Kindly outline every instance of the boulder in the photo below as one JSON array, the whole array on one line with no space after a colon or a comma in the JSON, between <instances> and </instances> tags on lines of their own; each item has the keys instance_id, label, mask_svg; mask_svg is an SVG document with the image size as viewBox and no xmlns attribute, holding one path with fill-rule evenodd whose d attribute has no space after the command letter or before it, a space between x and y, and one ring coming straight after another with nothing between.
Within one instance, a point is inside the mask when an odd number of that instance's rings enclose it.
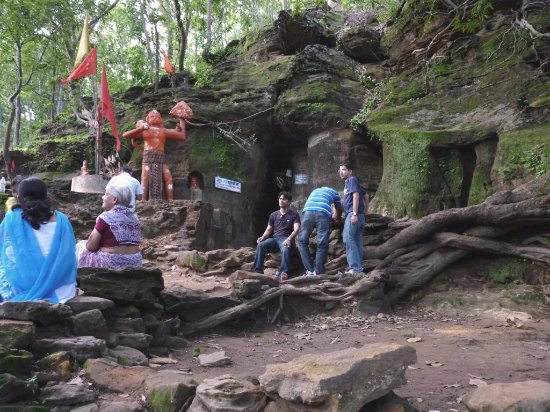
<instances>
[{"instance_id":1,"label":"boulder","mask_svg":"<svg viewBox=\"0 0 550 412\"><path fill-rule=\"evenodd\" d=\"M61 304L54 304L43 301L27 301L23 302L4 302L0 303L0 319L8 319L26 321L31 321L39 325L48 325L58 323L61 319L69 317L72 313L72 312L69 306Z\"/></svg>"},{"instance_id":2,"label":"boulder","mask_svg":"<svg viewBox=\"0 0 550 412\"><path fill-rule=\"evenodd\" d=\"M101 357L106 348L105 341L91 336L79 336L81 337L76 337L56 339L51 339L49 338L36 340L32 346L33 353L43 356L54 352L63 351L69 352L77 361L82 362L86 361L88 359Z\"/></svg>"},{"instance_id":3,"label":"boulder","mask_svg":"<svg viewBox=\"0 0 550 412\"><path fill-rule=\"evenodd\" d=\"M110 270L98 268L79 268L77 277L80 286L89 295L96 296L112 300L118 304L127 305L133 305L139 308L147 308L154 307L158 300L158 295L164 287L162 272L158 269L132 268L128 268L120 270Z\"/></svg>"},{"instance_id":4,"label":"boulder","mask_svg":"<svg viewBox=\"0 0 550 412\"><path fill-rule=\"evenodd\" d=\"M84 311L77 314L72 317L73 326L73 330L76 335L90 335L100 339L106 339L109 333L105 319L102 313L99 309L93 309Z\"/></svg>"},{"instance_id":5,"label":"boulder","mask_svg":"<svg viewBox=\"0 0 550 412\"><path fill-rule=\"evenodd\" d=\"M59 384L59 385L50 386L42 389L40 395L40 401L49 406L68 406L85 404L93 402L97 399L97 394L92 390L80 385Z\"/></svg>"},{"instance_id":6,"label":"boulder","mask_svg":"<svg viewBox=\"0 0 550 412\"><path fill-rule=\"evenodd\" d=\"M65 381L69 380L74 365L74 361L69 352L62 351L51 354L35 362L36 367L43 373L43 378L48 379L55 376L58 380Z\"/></svg>"},{"instance_id":7,"label":"boulder","mask_svg":"<svg viewBox=\"0 0 550 412\"><path fill-rule=\"evenodd\" d=\"M117 333L117 341L119 345L127 346L138 350L147 354L149 351L149 346L152 340L152 336L147 334L141 333Z\"/></svg>"},{"instance_id":8,"label":"boulder","mask_svg":"<svg viewBox=\"0 0 550 412\"><path fill-rule=\"evenodd\" d=\"M101 411L104 412L145 412L147 409L142 406L139 402L119 402L121 401L114 402L110 401L106 404L101 406Z\"/></svg>"},{"instance_id":9,"label":"boulder","mask_svg":"<svg viewBox=\"0 0 550 412\"><path fill-rule=\"evenodd\" d=\"M151 405L155 411L177 411L182 410L183 405L195 394L197 383L188 376L173 370L165 370L148 376L145 381L145 393Z\"/></svg>"},{"instance_id":10,"label":"boulder","mask_svg":"<svg viewBox=\"0 0 550 412\"><path fill-rule=\"evenodd\" d=\"M30 376L33 364L33 354L25 350L11 349L0 346L0 371L18 376Z\"/></svg>"},{"instance_id":11,"label":"boulder","mask_svg":"<svg viewBox=\"0 0 550 412\"><path fill-rule=\"evenodd\" d=\"M224 366L228 365L232 362L230 357L226 355L225 351L219 351L209 354L202 354L197 357L201 366L205 367L209 367Z\"/></svg>"},{"instance_id":12,"label":"boulder","mask_svg":"<svg viewBox=\"0 0 550 412\"><path fill-rule=\"evenodd\" d=\"M197 388L195 397L191 405L190 410L196 412L235 412L239 411L246 412L262 411L266 403L266 398L265 394L261 389L256 379L243 377L234 377L230 375L224 375L211 379L205 379Z\"/></svg>"},{"instance_id":13,"label":"boulder","mask_svg":"<svg viewBox=\"0 0 550 412\"><path fill-rule=\"evenodd\" d=\"M8 319L0 319L0 345L8 348L27 349L32 343L35 336L36 328L33 322L12 320Z\"/></svg>"},{"instance_id":14,"label":"boulder","mask_svg":"<svg viewBox=\"0 0 550 412\"><path fill-rule=\"evenodd\" d=\"M151 368L139 366L122 366L105 359L90 359L84 366L85 374L86 378L90 379L98 388L108 391L122 393L127 393L141 389L147 377L155 372Z\"/></svg>"},{"instance_id":15,"label":"boulder","mask_svg":"<svg viewBox=\"0 0 550 412\"><path fill-rule=\"evenodd\" d=\"M32 398L38 391L38 385L32 381L19 379L15 376L8 373L2 373L0 376L0 405L25 399Z\"/></svg>"},{"instance_id":16,"label":"boulder","mask_svg":"<svg viewBox=\"0 0 550 412\"><path fill-rule=\"evenodd\" d=\"M107 349L107 354L115 360L119 364L125 366L148 366L149 362L147 356L142 352L138 350L131 347L119 345L111 349Z\"/></svg>"},{"instance_id":17,"label":"boulder","mask_svg":"<svg viewBox=\"0 0 550 412\"><path fill-rule=\"evenodd\" d=\"M365 25L361 25L355 27L347 28L341 31L339 35L339 42L345 54L350 57L362 63L372 63L382 61L385 57L385 53L381 45L380 38L380 34L374 29L370 28Z\"/></svg>"},{"instance_id":18,"label":"boulder","mask_svg":"<svg viewBox=\"0 0 550 412\"><path fill-rule=\"evenodd\" d=\"M325 411L359 411L366 403L383 396L396 387L406 383L405 372L407 366L416 362L416 353L413 347L387 343L368 344L360 348L352 348L330 353L305 355L285 364L267 365L266 371L260 378L262 388L271 396L278 397L286 403L290 409Z\"/></svg>"},{"instance_id":19,"label":"boulder","mask_svg":"<svg viewBox=\"0 0 550 412\"><path fill-rule=\"evenodd\" d=\"M173 285L161 292L161 299L168 313L177 313L183 322L192 322L198 320L212 314L240 304L237 300L226 297L222 297L212 296L204 292L188 289L180 285Z\"/></svg>"},{"instance_id":20,"label":"boulder","mask_svg":"<svg viewBox=\"0 0 550 412\"><path fill-rule=\"evenodd\" d=\"M114 306L114 302L110 300L94 296L89 296L81 295L75 297L67 302L66 303L71 309L74 314L94 309L97 309L102 311L106 309Z\"/></svg>"},{"instance_id":21,"label":"boulder","mask_svg":"<svg viewBox=\"0 0 550 412\"><path fill-rule=\"evenodd\" d=\"M546 412L550 410L550 383L538 380L510 383L497 383L477 388L463 397L463 402L467 407L470 412Z\"/></svg>"}]
</instances>

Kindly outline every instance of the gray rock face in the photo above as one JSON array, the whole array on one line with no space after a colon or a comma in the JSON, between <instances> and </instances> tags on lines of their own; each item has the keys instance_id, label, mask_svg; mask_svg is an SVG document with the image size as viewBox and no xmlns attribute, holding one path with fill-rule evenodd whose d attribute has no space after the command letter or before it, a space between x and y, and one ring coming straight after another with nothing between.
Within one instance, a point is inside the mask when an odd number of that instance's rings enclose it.
<instances>
[{"instance_id":1,"label":"gray rock face","mask_svg":"<svg viewBox=\"0 0 550 412\"><path fill-rule=\"evenodd\" d=\"M56 339L40 339L35 341L33 345L33 353L43 356L50 353L61 351L68 351L78 362L83 362L88 359L101 357L106 348L105 341L91 336L81 336L79 337Z\"/></svg>"},{"instance_id":2,"label":"gray rock face","mask_svg":"<svg viewBox=\"0 0 550 412\"><path fill-rule=\"evenodd\" d=\"M117 304L128 305L133 305L139 308L147 308L154 307L158 300L158 294L164 287L161 270L156 269L132 268L115 271L103 269L91 268L82 268L78 270L78 279L80 286L89 295L96 296L115 301Z\"/></svg>"},{"instance_id":3,"label":"gray rock face","mask_svg":"<svg viewBox=\"0 0 550 412\"><path fill-rule=\"evenodd\" d=\"M104 412L141 412L147 410L141 406L138 402L109 402L109 404L101 406L101 411Z\"/></svg>"},{"instance_id":4,"label":"gray rock face","mask_svg":"<svg viewBox=\"0 0 550 412\"><path fill-rule=\"evenodd\" d=\"M0 319L6 319L26 321L32 321L40 325L47 325L57 323L62 319L70 316L72 312L69 306L61 304L53 304L43 301L30 301L28 302L4 302L0 303Z\"/></svg>"},{"instance_id":5,"label":"gray rock face","mask_svg":"<svg viewBox=\"0 0 550 412\"><path fill-rule=\"evenodd\" d=\"M388 393L394 388L406 383L405 372L407 366L416 362L416 353L413 347L380 343L365 346L361 348L352 348L332 353L305 355L285 364L267 365L265 374L260 377L261 386L269 395L276 395L288 403L289 409L293 410L298 406L303 410L357 412L367 403Z\"/></svg>"},{"instance_id":6,"label":"gray rock face","mask_svg":"<svg viewBox=\"0 0 550 412\"><path fill-rule=\"evenodd\" d=\"M117 341L119 345L126 346L136 349L147 354L149 351L149 346L153 336L147 334L141 333L117 333Z\"/></svg>"},{"instance_id":7,"label":"gray rock face","mask_svg":"<svg viewBox=\"0 0 550 412\"><path fill-rule=\"evenodd\" d=\"M530 381L510 383L497 383L478 388L463 397L463 402L467 407L470 412L546 412L550 410L550 383L538 380Z\"/></svg>"},{"instance_id":8,"label":"gray rock face","mask_svg":"<svg viewBox=\"0 0 550 412\"><path fill-rule=\"evenodd\" d=\"M160 371L147 377L145 381L145 393L155 410L161 410L167 406L157 404L162 402L167 399L170 399L170 410L177 411L182 410L183 405L188 402L195 393L197 385L196 382L186 375L178 373L178 371L168 370L164 371Z\"/></svg>"},{"instance_id":9,"label":"gray rock face","mask_svg":"<svg viewBox=\"0 0 550 412\"><path fill-rule=\"evenodd\" d=\"M130 347L124 346L115 346L117 347L108 350L108 355L116 360L116 362L122 365L127 366L148 366L148 360L147 356L138 350Z\"/></svg>"},{"instance_id":10,"label":"gray rock face","mask_svg":"<svg viewBox=\"0 0 550 412\"><path fill-rule=\"evenodd\" d=\"M113 392L126 393L140 389L144 383L147 376L156 373L149 367L134 366L130 367L122 366L104 359L90 359L85 365L85 376L93 382L98 388Z\"/></svg>"},{"instance_id":11,"label":"gray rock face","mask_svg":"<svg viewBox=\"0 0 550 412\"><path fill-rule=\"evenodd\" d=\"M169 288L161 292L161 298L168 313L176 313L180 316L181 320L190 322L198 320L209 315L220 311L224 309L238 305L240 302L230 298L211 296L203 292L187 289L180 285L174 285Z\"/></svg>"},{"instance_id":12,"label":"gray rock face","mask_svg":"<svg viewBox=\"0 0 550 412\"><path fill-rule=\"evenodd\" d=\"M100 339L106 339L109 333L105 319L102 313L99 309L92 309L77 314L72 317L74 332L77 335L90 335Z\"/></svg>"},{"instance_id":13,"label":"gray rock face","mask_svg":"<svg viewBox=\"0 0 550 412\"><path fill-rule=\"evenodd\" d=\"M18 376L30 376L33 364L33 354L25 350L11 349L0 346L0 371L4 373L9 373Z\"/></svg>"},{"instance_id":14,"label":"gray rock face","mask_svg":"<svg viewBox=\"0 0 550 412\"><path fill-rule=\"evenodd\" d=\"M284 54L294 54L309 45L318 44L322 44L331 47L336 46L336 39L335 35L317 22L309 12L299 17L295 17L286 11L280 11L278 18L273 25L278 28L284 47Z\"/></svg>"},{"instance_id":15,"label":"gray rock face","mask_svg":"<svg viewBox=\"0 0 550 412\"><path fill-rule=\"evenodd\" d=\"M114 302L108 299L92 296L77 296L65 303L67 304L75 314L93 309L104 310L113 306L114 306Z\"/></svg>"},{"instance_id":16,"label":"gray rock face","mask_svg":"<svg viewBox=\"0 0 550 412\"><path fill-rule=\"evenodd\" d=\"M354 59L362 63L368 63L379 62L385 58L385 53L381 46L379 33L363 24L362 26L347 29L342 31L339 37L339 41L345 53Z\"/></svg>"},{"instance_id":17,"label":"gray rock face","mask_svg":"<svg viewBox=\"0 0 550 412\"><path fill-rule=\"evenodd\" d=\"M0 319L0 345L9 348L25 349L29 347L34 339L36 329L34 323L25 321L20 321L5 319Z\"/></svg>"},{"instance_id":18,"label":"gray rock face","mask_svg":"<svg viewBox=\"0 0 550 412\"><path fill-rule=\"evenodd\" d=\"M231 364L231 358L226 355L225 351L220 351L209 354L202 354L198 356L199 364L204 367L208 367L223 366Z\"/></svg>"},{"instance_id":19,"label":"gray rock face","mask_svg":"<svg viewBox=\"0 0 550 412\"><path fill-rule=\"evenodd\" d=\"M265 394L260 388L258 382L251 379L234 377L230 375L225 375L211 379L205 379L197 388L196 395L189 410L195 412L254 412L263 410L266 403L266 398Z\"/></svg>"},{"instance_id":20,"label":"gray rock face","mask_svg":"<svg viewBox=\"0 0 550 412\"><path fill-rule=\"evenodd\" d=\"M0 376L0 405L21 400L32 398L38 391L38 386L34 383L21 379L20 379L13 375L8 373L2 373Z\"/></svg>"},{"instance_id":21,"label":"gray rock face","mask_svg":"<svg viewBox=\"0 0 550 412\"><path fill-rule=\"evenodd\" d=\"M97 396L93 390L86 388L82 386L65 384L61 384L48 387L41 390L40 398L42 402L50 406L64 406L79 405L94 402L97 398Z\"/></svg>"}]
</instances>

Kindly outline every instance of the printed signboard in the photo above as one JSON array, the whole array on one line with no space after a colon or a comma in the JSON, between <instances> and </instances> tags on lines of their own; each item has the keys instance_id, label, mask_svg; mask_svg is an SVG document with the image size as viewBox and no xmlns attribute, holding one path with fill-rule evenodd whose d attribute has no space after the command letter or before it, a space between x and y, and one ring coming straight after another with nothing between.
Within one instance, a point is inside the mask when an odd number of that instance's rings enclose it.
<instances>
[{"instance_id":1,"label":"printed signboard","mask_svg":"<svg viewBox=\"0 0 550 412\"><path fill-rule=\"evenodd\" d=\"M239 193L241 193L241 184L242 183L217 176L215 178L215 187L221 189Z\"/></svg>"}]
</instances>

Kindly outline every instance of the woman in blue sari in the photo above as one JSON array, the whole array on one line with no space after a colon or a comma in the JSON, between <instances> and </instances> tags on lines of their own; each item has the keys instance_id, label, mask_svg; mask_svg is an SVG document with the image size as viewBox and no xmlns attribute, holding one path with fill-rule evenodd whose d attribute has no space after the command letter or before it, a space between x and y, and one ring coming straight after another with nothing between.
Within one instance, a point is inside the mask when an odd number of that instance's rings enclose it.
<instances>
[{"instance_id":1,"label":"woman in blue sari","mask_svg":"<svg viewBox=\"0 0 550 412\"><path fill-rule=\"evenodd\" d=\"M18 187L17 202L12 211L7 213L0 227L0 295L4 301L33 301L44 300L54 303L63 303L76 295L76 275L75 238L69 219L62 213L53 209L47 199L47 188L42 180L30 177L22 181Z\"/></svg>"}]
</instances>

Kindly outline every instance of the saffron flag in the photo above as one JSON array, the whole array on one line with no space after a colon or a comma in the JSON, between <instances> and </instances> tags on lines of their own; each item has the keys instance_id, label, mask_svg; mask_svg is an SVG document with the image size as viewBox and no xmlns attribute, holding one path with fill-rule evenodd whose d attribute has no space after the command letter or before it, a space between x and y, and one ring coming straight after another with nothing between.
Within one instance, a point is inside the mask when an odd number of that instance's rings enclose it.
<instances>
[{"instance_id":1,"label":"saffron flag","mask_svg":"<svg viewBox=\"0 0 550 412\"><path fill-rule=\"evenodd\" d=\"M82 33L80 39L79 47L77 53L77 54L73 68L73 70L78 67L79 64L84 60L85 56L89 54L90 50L89 39L89 29L88 18L86 15L83 25Z\"/></svg>"},{"instance_id":2,"label":"saffron flag","mask_svg":"<svg viewBox=\"0 0 550 412\"><path fill-rule=\"evenodd\" d=\"M119 136L116 125L115 117L107 81L105 65L104 63L102 69L100 92L100 105L98 109L98 121L100 122L104 119L108 120L111 124L112 132L115 137L116 141L116 150L118 154L121 144Z\"/></svg>"},{"instance_id":3,"label":"saffron flag","mask_svg":"<svg viewBox=\"0 0 550 412\"><path fill-rule=\"evenodd\" d=\"M168 75L171 76L175 73L174 69L170 61L168 56L164 50L161 50L162 55L163 53L164 59L164 68Z\"/></svg>"},{"instance_id":4,"label":"saffron flag","mask_svg":"<svg viewBox=\"0 0 550 412\"><path fill-rule=\"evenodd\" d=\"M61 83L66 84L73 80L80 78L89 76L93 74L97 73L97 56L96 47L90 51L90 52L77 68L73 70L69 76L65 79L60 80Z\"/></svg>"}]
</instances>

